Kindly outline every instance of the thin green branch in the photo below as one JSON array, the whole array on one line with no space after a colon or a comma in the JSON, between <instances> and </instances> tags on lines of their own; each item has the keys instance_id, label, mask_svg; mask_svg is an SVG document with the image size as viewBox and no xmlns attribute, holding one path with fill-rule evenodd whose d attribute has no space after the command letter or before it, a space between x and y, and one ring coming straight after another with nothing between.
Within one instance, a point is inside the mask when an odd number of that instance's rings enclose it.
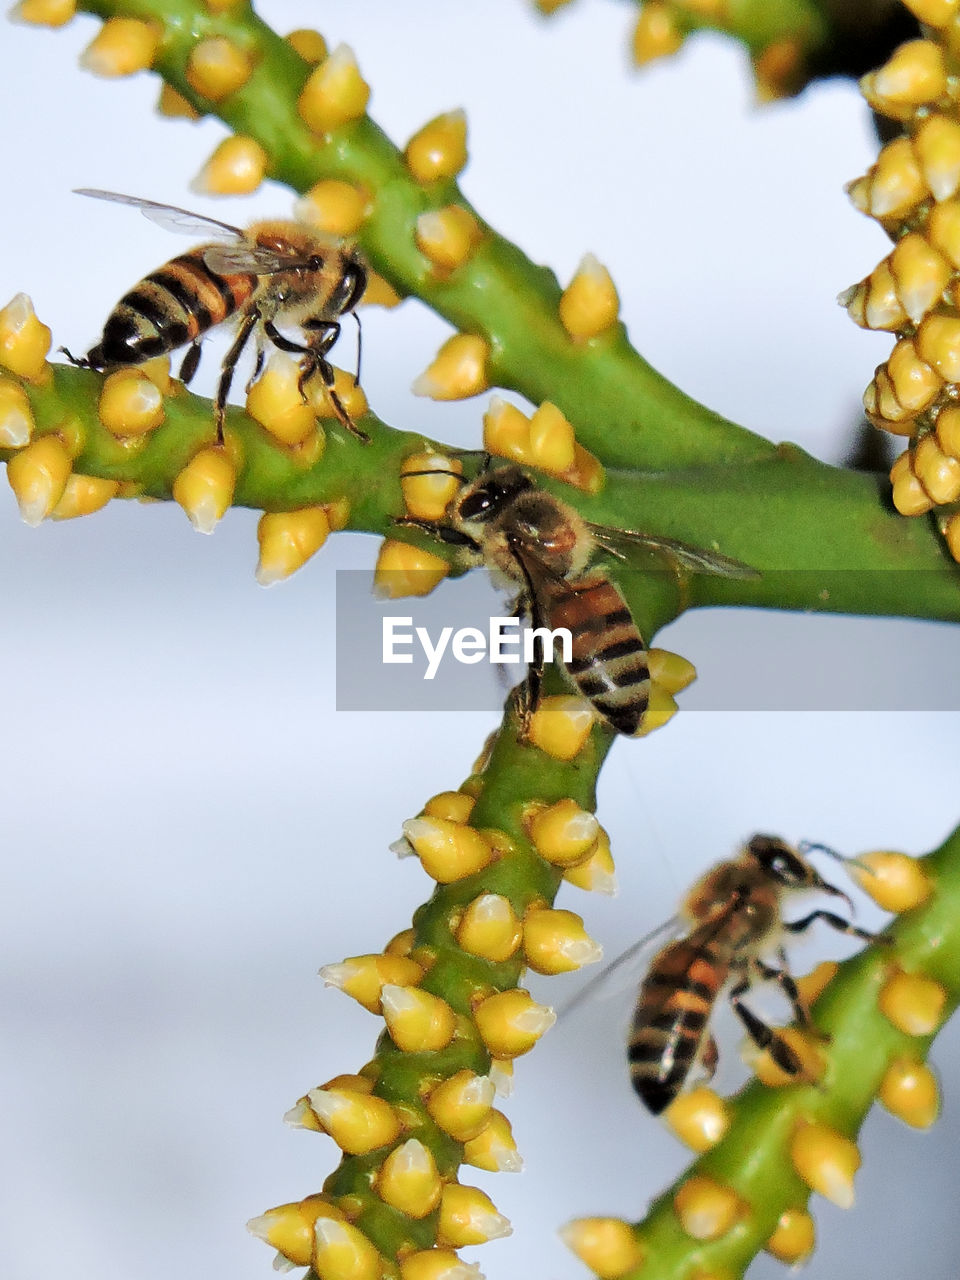
<instances>
[{"instance_id":1,"label":"thin green branch","mask_svg":"<svg viewBox=\"0 0 960 1280\"><path fill-rule=\"evenodd\" d=\"M874 944L842 964L813 1009L816 1025L831 1038L824 1046L825 1074L819 1083L775 1089L752 1082L732 1104L733 1123L722 1141L697 1160L676 1184L656 1200L638 1230L647 1254L645 1263L623 1280L674 1280L695 1262L705 1271L738 1277L770 1238L783 1211L804 1206L810 1193L791 1163L788 1145L800 1122L821 1123L853 1139L875 1099L883 1075L894 1060L904 1055L916 1060L926 1056L935 1035L911 1036L896 1028L878 1008L878 993L887 978L896 968L937 981L948 993L940 1026L960 1001L960 828L920 864L933 882L933 893L924 905L897 919L885 935L890 945ZM694 1241L682 1231L672 1203L678 1187L693 1175L705 1175L735 1190L749 1208L731 1232L716 1241Z\"/></svg>"}]
</instances>

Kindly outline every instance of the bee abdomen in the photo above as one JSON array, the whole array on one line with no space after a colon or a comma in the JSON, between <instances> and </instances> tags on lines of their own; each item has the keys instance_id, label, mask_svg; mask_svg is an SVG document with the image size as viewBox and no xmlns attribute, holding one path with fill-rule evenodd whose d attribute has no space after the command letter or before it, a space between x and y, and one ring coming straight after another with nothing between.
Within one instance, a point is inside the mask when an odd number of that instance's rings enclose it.
<instances>
[{"instance_id":1,"label":"bee abdomen","mask_svg":"<svg viewBox=\"0 0 960 1280\"><path fill-rule=\"evenodd\" d=\"M251 275L220 276L207 267L200 252L183 254L147 276L121 299L107 320L100 343L88 355L89 362L96 368L137 363L174 350L220 323L244 304L256 285L256 277Z\"/></svg>"},{"instance_id":2,"label":"bee abdomen","mask_svg":"<svg viewBox=\"0 0 960 1280\"><path fill-rule=\"evenodd\" d=\"M567 672L580 691L619 733L634 734L649 703L649 669L646 649L639 631L618 588L606 578L597 578L571 584L554 599L550 620L553 627L566 626L571 632L571 661L565 664Z\"/></svg>"}]
</instances>

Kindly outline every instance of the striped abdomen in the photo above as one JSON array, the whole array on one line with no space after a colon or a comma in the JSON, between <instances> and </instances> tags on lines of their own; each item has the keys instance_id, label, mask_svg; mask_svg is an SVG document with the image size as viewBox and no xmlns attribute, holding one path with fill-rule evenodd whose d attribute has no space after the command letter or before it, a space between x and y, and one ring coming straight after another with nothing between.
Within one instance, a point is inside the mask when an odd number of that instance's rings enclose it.
<instances>
[{"instance_id":1,"label":"striped abdomen","mask_svg":"<svg viewBox=\"0 0 960 1280\"><path fill-rule=\"evenodd\" d=\"M618 732L630 735L637 731L649 700L649 673L646 649L626 603L618 588L605 577L596 576L558 586L549 601L548 618L550 628L566 627L571 633L571 661L565 664L565 669L580 691Z\"/></svg>"},{"instance_id":2,"label":"striped abdomen","mask_svg":"<svg viewBox=\"0 0 960 1280\"><path fill-rule=\"evenodd\" d=\"M135 364L169 352L192 341L242 308L257 286L257 277L251 274L219 275L205 264L203 255L208 246L202 246L172 260L146 277L120 300L108 318L100 341L88 354L89 365L96 368Z\"/></svg>"},{"instance_id":3,"label":"striped abdomen","mask_svg":"<svg viewBox=\"0 0 960 1280\"><path fill-rule=\"evenodd\" d=\"M658 1114L678 1095L706 1040L708 1021L721 988L729 974L732 949L726 930L711 924L668 946L659 954L642 984L628 1043L631 1084L651 1113Z\"/></svg>"}]
</instances>

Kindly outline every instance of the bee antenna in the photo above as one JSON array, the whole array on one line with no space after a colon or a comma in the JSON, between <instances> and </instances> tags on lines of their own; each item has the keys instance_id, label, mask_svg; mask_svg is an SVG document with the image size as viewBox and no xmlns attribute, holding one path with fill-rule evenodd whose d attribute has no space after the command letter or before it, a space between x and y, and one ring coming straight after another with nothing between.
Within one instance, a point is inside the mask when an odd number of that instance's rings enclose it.
<instances>
[{"instance_id":1,"label":"bee antenna","mask_svg":"<svg viewBox=\"0 0 960 1280\"><path fill-rule=\"evenodd\" d=\"M465 483L465 478L459 473L449 469L417 469L419 470L401 471L400 476L401 480L405 478L417 476L452 476L461 483Z\"/></svg>"},{"instance_id":2,"label":"bee antenna","mask_svg":"<svg viewBox=\"0 0 960 1280\"><path fill-rule=\"evenodd\" d=\"M804 855L811 852L821 852L846 865L853 865L865 872L872 874L869 867L855 857L845 855L821 843L806 841L801 841L798 847L799 852Z\"/></svg>"}]
</instances>

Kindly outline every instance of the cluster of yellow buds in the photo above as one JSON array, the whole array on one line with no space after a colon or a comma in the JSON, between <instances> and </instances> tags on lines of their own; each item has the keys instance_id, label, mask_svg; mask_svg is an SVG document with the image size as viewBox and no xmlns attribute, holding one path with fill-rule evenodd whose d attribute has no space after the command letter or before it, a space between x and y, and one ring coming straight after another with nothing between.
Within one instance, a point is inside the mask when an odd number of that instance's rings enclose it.
<instances>
[{"instance_id":1,"label":"cluster of yellow buds","mask_svg":"<svg viewBox=\"0 0 960 1280\"><path fill-rule=\"evenodd\" d=\"M483 418L484 446L488 452L526 466L536 467L590 493L595 493L602 487L604 476L602 464L576 441L573 426L556 406L546 400L529 418L518 407L494 395Z\"/></svg>"},{"instance_id":2,"label":"cluster of yellow buds","mask_svg":"<svg viewBox=\"0 0 960 1280\"><path fill-rule=\"evenodd\" d=\"M947 51L958 34L957 6L944 0L904 0L926 29L926 38L910 41L896 50L884 66L860 80L862 92L874 110L902 123L903 133L883 148L874 167L847 188L855 207L880 222L895 243L891 252L868 277L842 294L840 300L858 326L895 333L898 339L888 359L878 368L863 397L867 416L875 426L911 441L890 470L894 504L904 516L923 515L937 507L939 524L951 554L960 561L960 409L955 404L960 384L960 311L954 297L960 261L960 118L956 80L948 74Z\"/></svg>"}]
</instances>

